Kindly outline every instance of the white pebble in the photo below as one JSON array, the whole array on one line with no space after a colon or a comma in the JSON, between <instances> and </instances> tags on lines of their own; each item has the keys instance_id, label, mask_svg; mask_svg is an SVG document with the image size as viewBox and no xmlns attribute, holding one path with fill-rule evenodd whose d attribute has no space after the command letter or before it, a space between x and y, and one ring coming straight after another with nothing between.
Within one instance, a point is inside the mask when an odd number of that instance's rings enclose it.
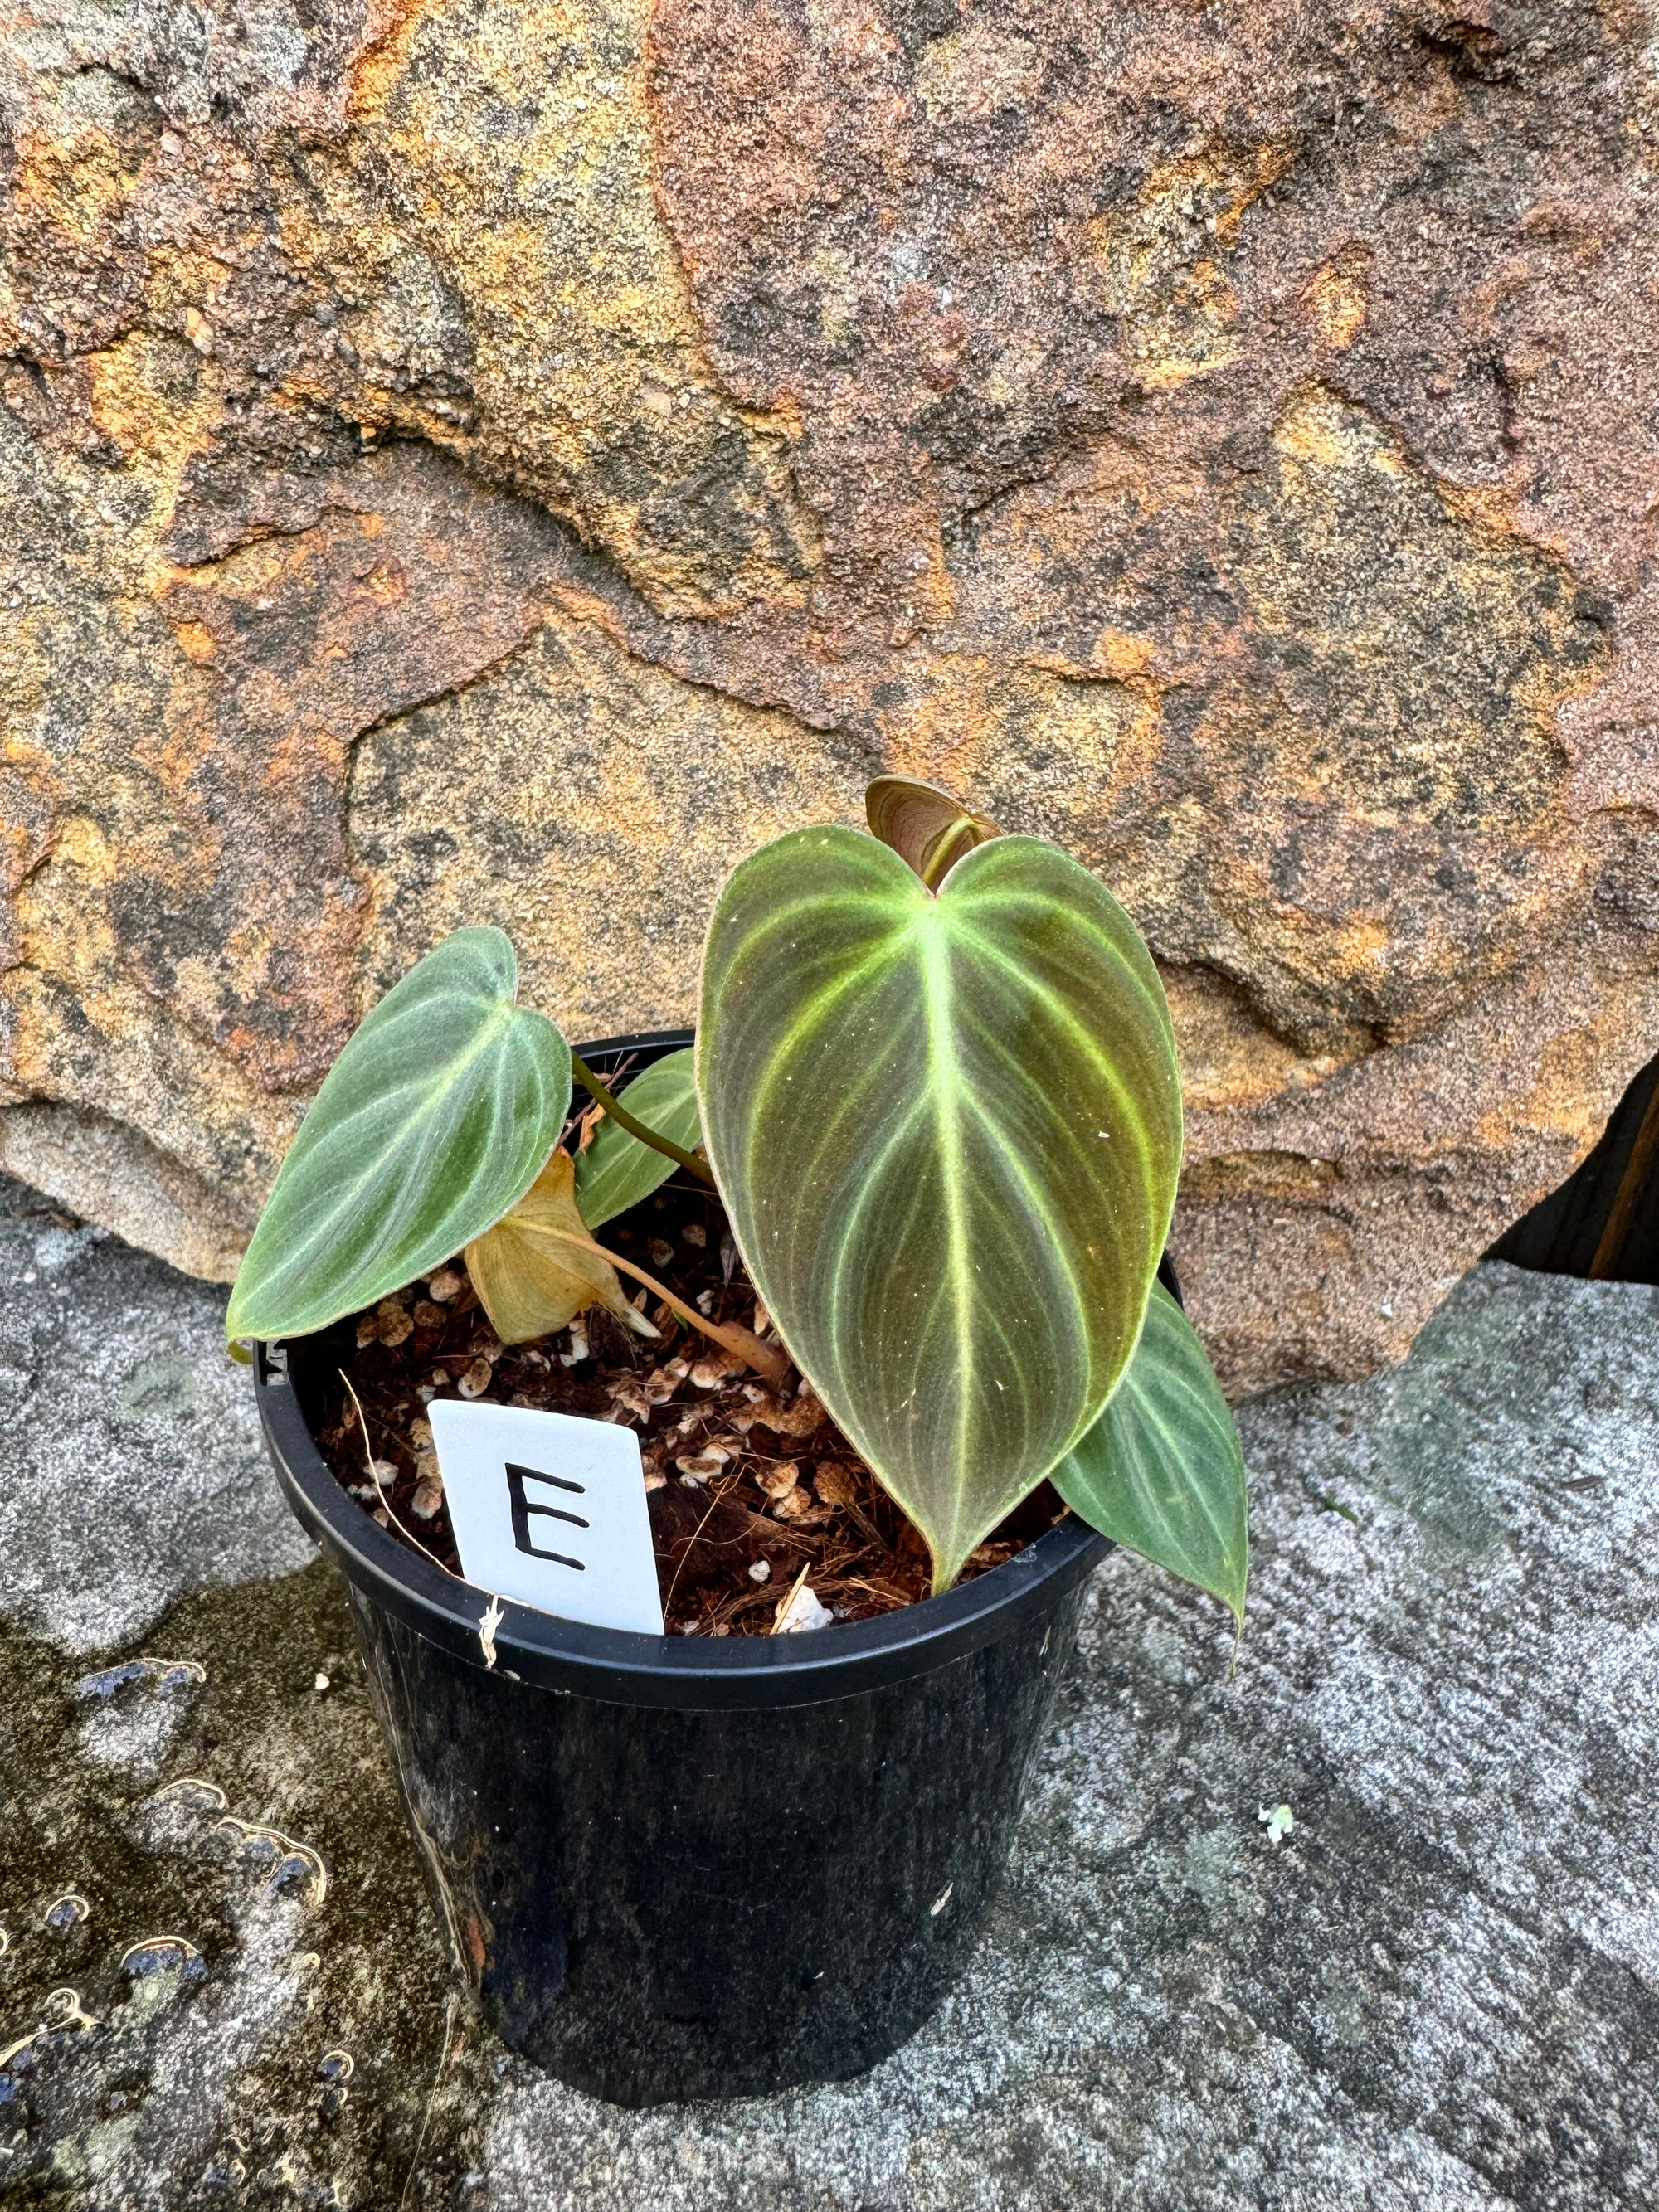
<instances>
[{"instance_id":1,"label":"white pebble","mask_svg":"<svg viewBox=\"0 0 1659 2212\"><path fill-rule=\"evenodd\" d=\"M785 1634L819 1629L833 1623L834 1615L804 1582L789 1600L775 1626L775 1633Z\"/></svg>"}]
</instances>

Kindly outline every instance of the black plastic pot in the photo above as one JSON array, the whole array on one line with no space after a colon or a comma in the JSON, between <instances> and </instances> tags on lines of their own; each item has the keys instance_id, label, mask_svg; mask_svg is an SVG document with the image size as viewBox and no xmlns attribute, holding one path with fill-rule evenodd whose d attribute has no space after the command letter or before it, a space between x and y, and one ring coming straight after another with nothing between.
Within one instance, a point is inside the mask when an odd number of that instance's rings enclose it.
<instances>
[{"instance_id":1,"label":"black plastic pot","mask_svg":"<svg viewBox=\"0 0 1659 2212\"><path fill-rule=\"evenodd\" d=\"M575 2086L625 2105L752 2093L858 2074L895 2049L929 2015L965 1966L1001 1875L1030 1761L1073 1644L1089 1571L1110 1547L1069 1516L1001 1566L945 1595L873 1620L776 1639L652 1638L572 1624L509 1603L495 1635L496 1668L486 1670L478 1630L487 1598L400 1545L343 1491L312 1441L337 1358L325 1337L260 1353L255 1380L264 1432L280 1483L303 1525L345 1576L374 1701L455 1956L501 2039ZM641 1063L691 1041L673 1031L580 1048L601 1073L631 1052Z\"/></svg>"}]
</instances>

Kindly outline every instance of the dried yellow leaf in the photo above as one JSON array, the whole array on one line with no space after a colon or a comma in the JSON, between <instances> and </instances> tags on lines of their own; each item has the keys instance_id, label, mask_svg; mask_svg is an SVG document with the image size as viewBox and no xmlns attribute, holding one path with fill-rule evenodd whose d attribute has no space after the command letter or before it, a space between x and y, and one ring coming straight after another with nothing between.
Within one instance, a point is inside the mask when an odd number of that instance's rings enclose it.
<instances>
[{"instance_id":1,"label":"dried yellow leaf","mask_svg":"<svg viewBox=\"0 0 1659 2212\"><path fill-rule=\"evenodd\" d=\"M562 1149L556 1149L532 1188L491 1229L465 1247L467 1273L496 1334L504 1343L520 1343L541 1337L568 1325L576 1315L596 1304L602 1306L626 1326L646 1337L659 1334L629 1302L614 1268L596 1253L566 1241L571 1234L586 1241L589 1235L575 1203L574 1161Z\"/></svg>"}]
</instances>

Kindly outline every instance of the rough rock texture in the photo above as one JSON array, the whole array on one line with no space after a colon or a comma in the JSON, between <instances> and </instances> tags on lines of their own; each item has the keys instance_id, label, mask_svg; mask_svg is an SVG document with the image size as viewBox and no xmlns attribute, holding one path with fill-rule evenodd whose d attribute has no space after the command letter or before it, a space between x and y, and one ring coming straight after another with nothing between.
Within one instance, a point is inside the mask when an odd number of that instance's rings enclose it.
<instances>
[{"instance_id":1,"label":"rough rock texture","mask_svg":"<svg viewBox=\"0 0 1659 2212\"><path fill-rule=\"evenodd\" d=\"M443 2114L460 2083L438 2077L446 2047L465 2046L442 1954L354 1659L343 1599L320 1565L280 1583L201 1594L174 1607L161 1626L161 1659L197 1656L207 1680L168 1690L153 1674L112 1689L58 1647L19 1638L4 1647L8 1697L0 1736L14 1785L5 1804L4 1954L1 1955L0 2191L9 2203L160 2212L200 2205L398 2207L401 2184L420 2154L423 2184L410 2203L443 2202L468 2116ZM429 2106L449 2124L422 2143Z\"/></svg>"},{"instance_id":2,"label":"rough rock texture","mask_svg":"<svg viewBox=\"0 0 1659 2212\"><path fill-rule=\"evenodd\" d=\"M63 1227L34 1194L0 1176L0 1411L3 1477L0 1481L0 1605L15 1625L50 1637L70 1652L90 1652L141 1636L179 1597L204 1585L225 1585L301 1567L314 1550L284 1510L263 1461L248 1376L224 1352L222 1295L88 1226Z\"/></svg>"},{"instance_id":3,"label":"rough rock texture","mask_svg":"<svg viewBox=\"0 0 1659 2212\"><path fill-rule=\"evenodd\" d=\"M1374 2212L1644 2212L1659 2193L1659 1613L1650 1472L1659 1455L1659 1291L1549 1278L1488 1264L1458 1287L1398 1370L1372 1382L1284 1389L1244 1409L1257 1553L1247 1635L1230 1676L1231 1626L1217 1607L1119 1554L1101 1571L1059 1722L1039 1759L1006 1893L975 1969L938 2020L863 2081L765 2100L623 2113L560 2087L506 2054L453 2005L335 1582L325 1568L185 1595L158 1623L136 1598L111 1650L84 1651L80 1612L37 1597L48 1565L64 1589L98 1582L189 1478L190 1411L157 1402L141 1469L119 1437L87 1426L76 1480L46 1487L10 1422L0 1432L3 1488L74 1506L50 1540L37 1513L0 1547L0 2195L70 2212L171 2212L180 2204L469 2208L531 2212L1226 2212L1370 2206ZM62 1281L136 1362L190 1292L178 1279L104 1241L9 1293L24 1315L56 1322ZM256 1504L273 1516L265 1571L281 1567L280 1503L246 1440L225 1435L228 1510L252 1533ZM183 1510L171 1589L219 1574L223 1556ZM1284 1804L1295 1825L1275 1843L1261 1816Z\"/></svg>"},{"instance_id":4,"label":"rough rock texture","mask_svg":"<svg viewBox=\"0 0 1659 2212\"><path fill-rule=\"evenodd\" d=\"M0 682L5 1162L203 1275L227 1273L306 1096L368 999L458 917L507 922L546 1010L590 1030L684 1016L713 887L750 842L804 819L848 816L878 763L949 778L1006 822L1060 836L1121 890L1165 963L1194 1109L1178 1250L1200 1316L1235 1383L1363 1371L1398 1353L1463 1266L1586 1150L1659 1027L1658 720L1659 27L1650 1L1395 0L1090 9L1063 0L39 0L0 19L0 120L10 186L0 215Z\"/></svg>"}]
</instances>

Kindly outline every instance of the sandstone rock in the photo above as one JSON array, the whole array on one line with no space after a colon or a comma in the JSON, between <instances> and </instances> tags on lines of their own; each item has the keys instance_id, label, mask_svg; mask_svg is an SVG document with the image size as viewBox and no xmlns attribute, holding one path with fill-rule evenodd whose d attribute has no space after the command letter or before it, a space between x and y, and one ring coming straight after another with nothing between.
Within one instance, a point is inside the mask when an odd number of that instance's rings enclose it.
<instances>
[{"instance_id":1,"label":"sandstone rock","mask_svg":"<svg viewBox=\"0 0 1659 2212\"><path fill-rule=\"evenodd\" d=\"M1659 357L1645 301L1659 278L1659 70L1644 13L1364 0L1339 15L1247 0L1200 15L841 0L801 13L741 0L324 0L98 10L49 0L0 36L10 191L0 218L0 609L6 1157L64 1200L210 1277L227 1273L310 1088L374 994L459 918L508 926L539 1004L592 1031L684 1017L712 888L748 843L805 819L854 818L861 781L884 765L951 780L1005 822L1061 837L1121 890L1164 963L1189 1079L1189 1166L1176 1245L1199 1316L1235 1385L1364 1371L1399 1353L1452 1279L1586 1151L1659 1029L1656 476Z\"/></svg>"},{"instance_id":2,"label":"sandstone rock","mask_svg":"<svg viewBox=\"0 0 1659 2212\"><path fill-rule=\"evenodd\" d=\"M131 1607L95 1655L66 1593L99 1583L136 1536L131 1443L87 1425L62 1534L29 1511L0 1547L0 2192L82 2212L163 2212L192 2201L669 2212L1069 2212L1375 2205L1379 2212L1644 2212L1659 2190L1658 1680L1650 1471L1659 1450L1659 1292L1484 1267L1457 1289L1396 1372L1368 1382L1282 1389L1243 1409L1257 1552L1238 1666L1221 1608L1119 1553L1101 1571L1057 1725L1039 1757L1007 1887L970 1975L933 2024L863 2080L769 2099L626 2113L560 2087L505 2053L454 2004L335 1580L319 1563L283 1575L282 1506L264 1480L270 1549L246 1554L243 1585L211 1588L222 1560L186 1533L160 1620ZM102 1331L112 1373L134 1366L197 1288L106 1241L88 1240L59 1276L15 1293L33 1321ZM145 1510L161 1524L191 1526L191 1413L156 1406L146 1432ZM64 1501L9 1421L0 1433L0 1493ZM105 1674L137 1655L196 1662L203 1679ZM249 1455L225 1512L252 1532L258 1468ZM89 1910L51 1917L67 1892Z\"/></svg>"}]
</instances>

